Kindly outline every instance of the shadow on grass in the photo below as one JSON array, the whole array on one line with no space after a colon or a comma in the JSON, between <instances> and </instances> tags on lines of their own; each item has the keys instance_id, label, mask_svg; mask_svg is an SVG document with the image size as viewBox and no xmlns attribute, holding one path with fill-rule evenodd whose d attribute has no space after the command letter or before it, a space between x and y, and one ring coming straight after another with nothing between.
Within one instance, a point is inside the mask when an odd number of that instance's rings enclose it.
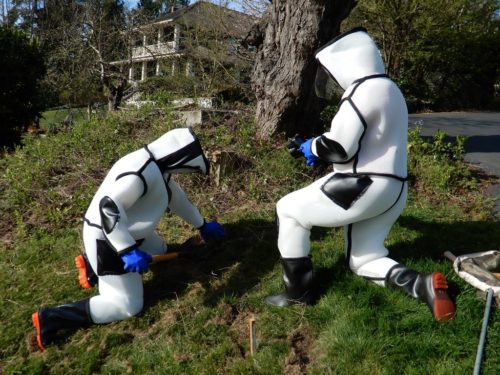
<instances>
[{"instance_id":1,"label":"shadow on grass","mask_svg":"<svg viewBox=\"0 0 500 375\"><path fill-rule=\"evenodd\" d=\"M398 222L400 227L420 233L417 239L410 243L400 243L391 247L390 252L390 256L403 263L408 260L417 260L423 258L430 258L436 260L443 260L443 254L446 250L451 252L456 256L468 253L498 249L500 242L500 223L496 222L474 221L441 222L429 221L425 221L415 217L409 216L402 216Z\"/></svg>"},{"instance_id":2,"label":"shadow on grass","mask_svg":"<svg viewBox=\"0 0 500 375\"><path fill-rule=\"evenodd\" d=\"M273 269L279 258L279 253L276 245L277 237L276 225L273 221L257 220L245 220L235 223L225 224L226 238L220 245L211 245L204 251L208 251L207 255L189 259L180 259L152 266L154 278L145 284L145 308L152 306L164 299L174 298L184 292L189 283L200 282L207 291L205 297L205 304L214 305L225 295L230 295L239 297L258 284L264 275ZM226 277L223 288L210 288L209 284L216 279ZM170 245L171 251L175 251L177 245Z\"/></svg>"},{"instance_id":3,"label":"shadow on grass","mask_svg":"<svg viewBox=\"0 0 500 375\"><path fill-rule=\"evenodd\" d=\"M199 282L208 290L204 299L206 304L214 306L226 295L240 297L257 285L265 275L273 269L279 260L279 253L276 245L277 235L275 223L271 221L257 220L246 220L235 223L226 224L227 239L219 246L211 248L207 257L198 259L182 259L153 266L154 278L145 284L145 309L165 299L174 298L182 294L190 283ZM404 216L399 219L398 223L402 230L411 230L419 233L415 241L401 242L391 246L389 256L402 263L428 258L438 261L444 261L443 252L448 250L456 255L493 249L500 243L500 231L498 222L438 222L426 221L410 216ZM343 256L339 256L332 267L315 266L315 287L318 299L337 283L342 283L350 273ZM315 228L311 237L311 241L320 241L328 234L329 228ZM209 284L217 278L227 277L221 288L210 288ZM459 292L451 285L452 295ZM222 274L231 269L226 276Z\"/></svg>"}]
</instances>

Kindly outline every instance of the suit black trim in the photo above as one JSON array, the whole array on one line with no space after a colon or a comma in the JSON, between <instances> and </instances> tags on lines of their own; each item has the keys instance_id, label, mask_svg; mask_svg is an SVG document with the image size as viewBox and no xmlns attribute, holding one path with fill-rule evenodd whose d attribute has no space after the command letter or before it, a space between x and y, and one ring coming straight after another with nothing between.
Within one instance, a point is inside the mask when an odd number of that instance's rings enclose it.
<instances>
[{"instance_id":1,"label":"suit black trim","mask_svg":"<svg viewBox=\"0 0 500 375\"><path fill-rule=\"evenodd\" d=\"M380 177L388 177L396 179L403 182L407 181L409 178L408 176L404 177L399 176L394 174L385 173L367 172L360 172L363 174Z\"/></svg>"},{"instance_id":2,"label":"suit black trim","mask_svg":"<svg viewBox=\"0 0 500 375\"><path fill-rule=\"evenodd\" d=\"M162 171L162 173L171 173L171 171L174 171L180 169L189 169L197 171L198 171L202 168L193 166L179 165L181 166L176 166L164 168ZM187 161L189 161L188 159Z\"/></svg>"},{"instance_id":3,"label":"suit black trim","mask_svg":"<svg viewBox=\"0 0 500 375\"><path fill-rule=\"evenodd\" d=\"M146 181L143 175L139 172L126 172L117 176L116 180L114 181L118 181L121 178L130 175L135 175L139 178L140 178L143 184L143 192L141 195L141 197L145 196L147 192L148 188Z\"/></svg>"},{"instance_id":4,"label":"suit black trim","mask_svg":"<svg viewBox=\"0 0 500 375\"><path fill-rule=\"evenodd\" d=\"M351 255L352 243L352 228L353 224L348 224L347 243L347 248L346 252L347 264L349 266L350 259ZM394 175L385 175L383 176L395 178L402 181L402 186L398 196L394 202L390 207L380 214L375 217L383 215L395 206L401 197L404 189L406 178L403 180L401 180L401 177ZM366 279L376 281L387 281L387 276L384 278L378 278L363 276ZM397 264L390 269L387 275L389 275L391 271L394 267L399 266ZM381 174L375 174L378 175L383 175Z\"/></svg>"},{"instance_id":5,"label":"suit black trim","mask_svg":"<svg viewBox=\"0 0 500 375\"><path fill-rule=\"evenodd\" d=\"M366 276L362 276L364 279L372 281L384 281L387 279L384 277L374 277Z\"/></svg>"},{"instance_id":6,"label":"suit black trim","mask_svg":"<svg viewBox=\"0 0 500 375\"><path fill-rule=\"evenodd\" d=\"M170 189L169 183L171 179L171 174L168 174L168 175L167 179L163 178L165 182L165 186L167 191L168 196L168 200L167 204L169 204L171 200L173 195L172 192L171 187Z\"/></svg>"},{"instance_id":7,"label":"suit black trim","mask_svg":"<svg viewBox=\"0 0 500 375\"><path fill-rule=\"evenodd\" d=\"M153 163L155 159L151 158L151 154L152 155L145 145L146 152L150 153L150 159L148 159L138 171L134 171L126 172L120 174L116 177L115 181L117 181L121 178L130 175L135 175L139 177L143 183L143 192L141 196L142 197L146 195L148 188L145 178L142 173L152 161Z\"/></svg>"},{"instance_id":8,"label":"suit black trim","mask_svg":"<svg viewBox=\"0 0 500 375\"><path fill-rule=\"evenodd\" d=\"M91 222L86 218L84 217L83 219L85 223L89 226L94 227L101 230L103 229L101 225L95 224Z\"/></svg>"},{"instance_id":9,"label":"suit black trim","mask_svg":"<svg viewBox=\"0 0 500 375\"><path fill-rule=\"evenodd\" d=\"M149 149L147 145L144 145L144 148L149 155L150 159L153 160L155 159L153 154Z\"/></svg>"},{"instance_id":10,"label":"suit black trim","mask_svg":"<svg viewBox=\"0 0 500 375\"><path fill-rule=\"evenodd\" d=\"M199 141L196 139L194 141L180 149L162 158L155 161L162 173L171 170L183 168L189 168L183 164L190 161L203 154ZM193 169L198 169L200 168L190 167Z\"/></svg>"},{"instance_id":11,"label":"suit black trim","mask_svg":"<svg viewBox=\"0 0 500 375\"><path fill-rule=\"evenodd\" d=\"M382 78L389 78L388 74L375 74L367 76L355 80L352 84L355 84L355 86L347 97L341 99L339 103L339 109L344 102L348 102L353 109L360 120L363 127L363 131L358 141L358 145L357 149L355 153L351 158L333 162L339 164L346 164L353 161L353 173L357 173L358 156L361 149L361 144L366 132L368 125L361 112L354 102L352 98L355 92L360 85L367 80L371 79ZM321 143L316 140L316 151L319 158L329 162L331 161L320 156L320 152L325 150L319 151L317 146ZM335 142L345 151L341 145L335 141L326 137L324 137L330 141ZM335 79L330 73L329 71L325 69L331 78ZM321 139L325 136L322 134Z\"/></svg>"},{"instance_id":12,"label":"suit black trim","mask_svg":"<svg viewBox=\"0 0 500 375\"><path fill-rule=\"evenodd\" d=\"M363 32L368 33L366 28L362 27L356 27L339 35L338 35L324 45L317 49L314 53L314 55L315 55L324 49L341 39L346 36L356 32Z\"/></svg>"},{"instance_id":13,"label":"suit black trim","mask_svg":"<svg viewBox=\"0 0 500 375\"><path fill-rule=\"evenodd\" d=\"M366 133L367 127L367 123L366 121L357 107L354 103L351 96L348 98L348 102L349 102L361 121L364 129L358 141L358 147L354 156L353 171L355 174L356 172L358 160L358 155L361 149L361 144L364 137Z\"/></svg>"},{"instance_id":14,"label":"suit black trim","mask_svg":"<svg viewBox=\"0 0 500 375\"><path fill-rule=\"evenodd\" d=\"M386 213L387 212L393 208L397 203L401 197L404 190L405 182L406 181L402 181L402 185L398 196L397 198L391 206L379 215L379 216Z\"/></svg>"},{"instance_id":15,"label":"suit black trim","mask_svg":"<svg viewBox=\"0 0 500 375\"><path fill-rule=\"evenodd\" d=\"M354 91L359 85L360 84L367 80L371 79L380 78L390 78L389 75L388 75L384 73L378 73L380 74L375 74L367 76L357 79L351 83L354 84L358 83L358 85L353 89L353 93L352 91L350 95L351 97L354 92Z\"/></svg>"},{"instance_id":16,"label":"suit black trim","mask_svg":"<svg viewBox=\"0 0 500 375\"><path fill-rule=\"evenodd\" d=\"M348 224L347 229L347 233L346 237L347 237L346 256L346 264L350 269L350 261L352 249L352 228L353 224Z\"/></svg>"},{"instance_id":17,"label":"suit black trim","mask_svg":"<svg viewBox=\"0 0 500 375\"><path fill-rule=\"evenodd\" d=\"M194 138L196 143L198 144L202 158L204 161L206 169L206 175L208 175L210 170L210 163L206 157L203 151L203 149L199 140L192 127L188 127L188 129L191 134Z\"/></svg>"}]
</instances>

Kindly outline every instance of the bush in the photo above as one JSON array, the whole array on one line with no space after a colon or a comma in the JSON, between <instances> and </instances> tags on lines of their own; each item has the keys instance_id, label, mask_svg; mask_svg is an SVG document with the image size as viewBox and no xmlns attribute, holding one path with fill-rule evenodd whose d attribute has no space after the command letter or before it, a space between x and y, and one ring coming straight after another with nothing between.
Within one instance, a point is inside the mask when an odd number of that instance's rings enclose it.
<instances>
[{"instance_id":1,"label":"bush","mask_svg":"<svg viewBox=\"0 0 500 375\"><path fill-rule=\"evenodd\" d=\"M463 160L464 146L467 137L457 136L454 142L447 141L447 137L445 132L439 131L434 135L431 141L424 140L420 135L421 127L409 130L408 147L409 151L408 156L408 161L409 173L415 184L419 184L419 188L439 195L456 192L460 189L472 190L477 187L477 182L469 169Z\"/></svg>"},{"instance_id":2,"label":"bush","mask_svg":"<svg viewBox=\"0 0 500 375\"><path fill-rule=\"evenodd\" d=\"M0 146L11 146L19 142L22 134L30 124L38 121L43 106L41 93L39 89L39 83L45 72L42 52L36 42L31 40L21 32L6 26L0 26Z\"/></svg>"}]
</instances>

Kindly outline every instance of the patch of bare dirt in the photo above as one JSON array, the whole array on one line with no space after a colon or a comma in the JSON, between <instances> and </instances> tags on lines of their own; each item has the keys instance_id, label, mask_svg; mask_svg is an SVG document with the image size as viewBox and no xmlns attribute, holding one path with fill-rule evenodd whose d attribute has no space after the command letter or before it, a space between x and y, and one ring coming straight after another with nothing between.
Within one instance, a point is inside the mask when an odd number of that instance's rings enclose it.
<instances>
[{"instance_id":1,"label":"patch of bare dirt","mask_svg":"<svg viewBox=\"0 0 500 375\"><path fill-rule=\"evenodd\" d=\"M175 361L180 364L188 362L192 360L193 356L191 353L174 353L173 356Z\"/></svg>"},{"instance_id":2,"label":"patch of bare dirt","mask_svg":"<svg viewBox=\"0 0 500 375\"><path fill-rule=\"evenodd\" d=\"M230 304L224 303L221 307L222 312L221 314L217 316L218 323L220 324L224 324L228 326L231 326L236 319L238 317L239 313L238 309L234 306Z\"/></svg>"},{"instance_id":3,"label":"patch of bare dirt","mask_svg":"<svg viewBox=\"0 0 500 375\"><path fill-rule=\"evenodd\" d=\"M32 332L28 333L25 339L26 341L26 345L29 353L41 352L41 350L37 343L37 339L36 334L35 332ZM1 370L0 372L1 374Z\"/></svg>"},{"instance_id":4,"label":"patch of bare dirt","mask_svg":"<svg viewBox=\"0 0 500 375\"><path fill-rule=\"evenodd\" d=\"M242 358L250 355L250 318L255 319L254 313L251 311L241 311L231 304L223 303L218 309L222 312L217 315L216 320L218 324L222 324L228 327L229 329L234 346L235 353L239 352ZM257 343L258 341L258 333L257 335Z\"/></svg>"},{"instance_id":5,"label":"patch of bare dirt","mask_svg":"<svg viewBox=\"0 0 500 375\"><path fill-rule=\"evenodd\" d=\"M293 375L305 374L308 365L311 361L309 353L311 349L313 341L304 327L300 327L289 335L287 339L291 346L289 354L285 361L285 365L283 371L284 374Z\"/></svg>"}]
</instances>

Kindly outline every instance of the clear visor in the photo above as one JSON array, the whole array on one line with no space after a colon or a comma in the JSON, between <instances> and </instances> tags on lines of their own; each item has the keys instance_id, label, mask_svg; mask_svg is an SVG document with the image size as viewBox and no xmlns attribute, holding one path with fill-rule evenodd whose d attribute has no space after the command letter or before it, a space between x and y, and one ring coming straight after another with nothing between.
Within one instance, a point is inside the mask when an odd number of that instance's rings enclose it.
<instances>
[{"instance_id":1,"label":"clear visor","mask_svg":"<svg viewBox=\"0 0 500 375\"><path fill-rule=\"evenodd\" d=\"M315 92L317 97L328 100L332 100L341 97L344 92L344 90L338 83L326 70L323 66L319 65L317 69L315 80Z\"/></svg>"}]
</instances>

